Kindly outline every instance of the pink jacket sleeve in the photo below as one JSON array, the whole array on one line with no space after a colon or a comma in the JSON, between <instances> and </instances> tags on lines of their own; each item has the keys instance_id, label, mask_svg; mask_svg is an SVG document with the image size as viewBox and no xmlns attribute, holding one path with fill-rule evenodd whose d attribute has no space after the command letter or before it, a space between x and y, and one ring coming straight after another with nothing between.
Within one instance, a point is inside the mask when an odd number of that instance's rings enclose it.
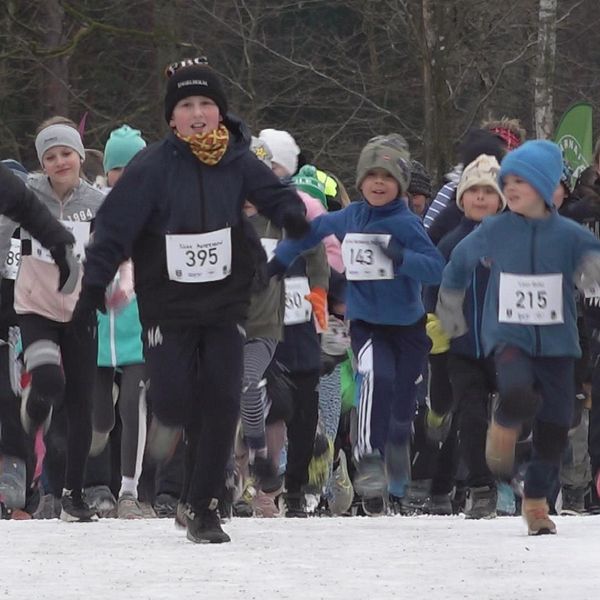
<instances>
[{"instance_id":1,"label":"pink jacket sleeve","mask_svg":"<svg viewBox=\"0 0 600 600\"><path fill-rule=\"evenodd\" d=\"M331 235L323 238L329 266L342 274L345 269L342 258L341 245L335 236ZM306 210L306 215L309 222L321 215L327 213L326 209L318 199L314 198L305 192L298 190L296 191L304 203Z\"/></svg>"}]
</instances>

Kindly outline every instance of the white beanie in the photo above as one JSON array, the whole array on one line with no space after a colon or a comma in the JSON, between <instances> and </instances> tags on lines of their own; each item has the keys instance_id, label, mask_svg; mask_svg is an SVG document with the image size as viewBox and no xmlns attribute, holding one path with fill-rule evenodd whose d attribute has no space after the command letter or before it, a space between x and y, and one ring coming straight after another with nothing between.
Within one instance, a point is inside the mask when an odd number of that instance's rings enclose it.
<instances>
[{"instance_id":1,"label":"white beanie","mask_svg":"<svg viewBox=\"0 0 600 600\"><path fill-rule=\"evenodd\" d=\"M500 166L496 158L493 156L482 154L464 168L457 188L456 201L459 208L463 211L462 196L465 191L474 186L488 186L494 189L498 194L500 199L501 205L499 212L506 208L506 200L500 188L498 181L498 177L500 170Z\"/></svg>"},{"instance_id":2,"label":"white beanie","mask_svg":"<svg viewBox=\"0 0 600 600\"><path fill-rule=\"evenodd\" d=\"M263 141L268 147L272 154L272 161L282 166L288 173L290 177L296 173L298 165L298 157L300 150L294 139L287 131L272 129L264 129L259 134L259 139Z\"/></svg>"}]
</instances>

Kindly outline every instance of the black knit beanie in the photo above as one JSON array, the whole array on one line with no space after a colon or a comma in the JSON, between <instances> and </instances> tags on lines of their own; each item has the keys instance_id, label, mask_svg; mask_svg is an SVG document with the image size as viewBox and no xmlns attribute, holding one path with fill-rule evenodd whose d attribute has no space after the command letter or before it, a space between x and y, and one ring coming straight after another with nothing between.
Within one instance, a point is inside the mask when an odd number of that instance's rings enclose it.
<instances>
[{"instance_id":1,"label":"black knit beanie","mask_svg":"<svg viewBox=\"0 0 600 600\"><path fill-rule=\"evenodd\" d=\"M165 98L165 118L168 124L171 119L174 108L179 101L190 96L204 96L213 100L219 108L220 114L223 118L227 114L228 108L227 101L218 76L208 65L194 65L184 66L175 71L168 80Z\"/></svg>"},{"instance_id":2,"label":"black knit beanie","mask_svg":"<svg viewBox=\"0 0 600 600\"><path fill-rule=\"evenodd\" d=\"M411 177L408 192L412 194L423 194L428 200L432 195L431 179L424 166L419 162L415 160L411 160Z\"/></svg>"}]
</instances>

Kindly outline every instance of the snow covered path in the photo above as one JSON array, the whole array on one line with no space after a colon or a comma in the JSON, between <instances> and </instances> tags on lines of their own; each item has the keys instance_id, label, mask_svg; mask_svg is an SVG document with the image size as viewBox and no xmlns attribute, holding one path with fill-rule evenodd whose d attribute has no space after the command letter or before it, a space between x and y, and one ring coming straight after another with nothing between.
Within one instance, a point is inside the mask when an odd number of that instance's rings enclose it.
<instances>
[{"instance_id":1,"label":"snow covered path","mask_svg":"<svg viewBox=\"0 0 600 600\"><path fill-rule=\"evenodd\" d=\"M68 524L57 521L0 522L0 600L17 599L81 600L238 599L373 599L404 598L412 600L513 600L524 598L591 600L600 586L600 517L557 517L558 536L528 537L521 518L501 518L491 521L466 521L459 517L311 518L304 520L235 519L224 527L232 537L232 543L221 545L194 545L186 540L185 533L175 530L171 520L130 521L106 520L89 524Z\"/></svg>"}]
</instances>

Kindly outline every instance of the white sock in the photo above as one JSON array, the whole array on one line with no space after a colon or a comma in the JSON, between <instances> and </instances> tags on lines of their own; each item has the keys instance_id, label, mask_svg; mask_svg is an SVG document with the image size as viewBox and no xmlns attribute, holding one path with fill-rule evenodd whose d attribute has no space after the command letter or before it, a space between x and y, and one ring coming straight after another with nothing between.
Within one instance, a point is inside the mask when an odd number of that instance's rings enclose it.
<instances>
[{"instance_id":1,"label":"white sock","mask_svg":"<svg viewBox=\"0 0 600 600\"><path fill-rule=\"evenodd\" d=\"M134 478L122 476L120 492L119 493L119 497L126 493L131 494L137 499L137 482Z\"/></svg>"}]
</instances>

